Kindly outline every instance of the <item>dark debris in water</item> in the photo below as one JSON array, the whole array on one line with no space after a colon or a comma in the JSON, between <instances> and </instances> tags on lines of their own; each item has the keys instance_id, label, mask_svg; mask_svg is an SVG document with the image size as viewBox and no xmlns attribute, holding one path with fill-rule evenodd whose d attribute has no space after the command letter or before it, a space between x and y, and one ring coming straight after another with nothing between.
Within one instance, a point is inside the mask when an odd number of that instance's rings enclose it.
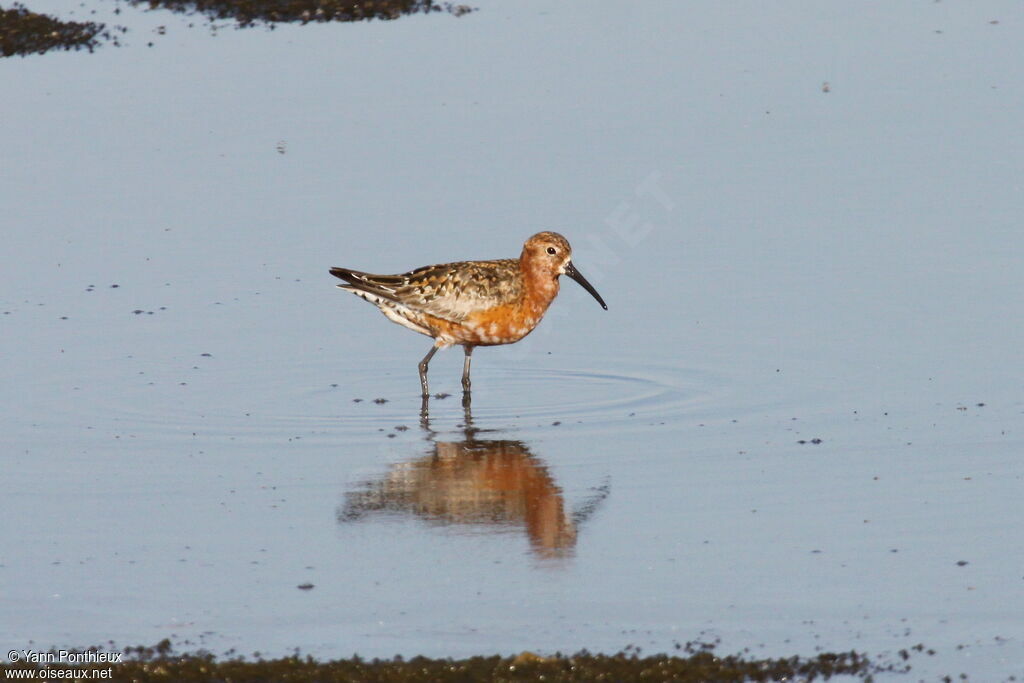
<instances>
[{"instance_id":1,"label":"dark debris in water","mask_svg":"<svg viewBox=\"0 0 1024 683\"><path fill-rule=\"evenodd\" d=\"M842 674L870 681L875 673L909 671L906 660L896 664L877 664L858 652L824 653L812 658L751 659L741 655L718 656L711 644L697 643L677 644L678 655L640 656L639 648L630 648L615 655L591 654L585 650L573 655L541 656L527 651L513 657L477 656L464 659L435 659L423 657L366 660L356 657L321 662L298 653L277 659L265 659L257 653L249 660L230 651L220 659L205 650L187 654L177 653L168 639L152 647L124 647L123 663L112 665L106 662L72 667L58 664L0 663L0 671L38 671L46 667L53 678L54 669L110 671L113 680L144 682L155 681L233 681L237 683L261 681L474 681L478 680L535 681L639 680L650 681L738 681L825 680ZM87 652L122 651L111 644L105 648L90 648Z\"/></svg>"},{"instance_id":2,"label":"dark debris in water","mask_svg":"<svg viewBox=\"0 0 1024 683\"><path fill-rule=\"evenodd\" d=\"M350 22L369 20L393 20L403 16L418 13L447 12L455 16L461 16L473 11L472 7L445 2L440 3L429 0L374 0L355 2L351 0L129 0L135 6L143 5L151 9L165 9L184 14L200 13L212 21L234 20L239 27L251 27L259 24L329 22L333 21Z\"/></svg>"},{"instance_id":3,"label":"dark debris in water","mask_svg":"<svg viewBox=\"0 0 1024 683\"><path fill-rule=\"evenodd\" d=\"M151 10L164 9L187 15L202 14L211 24L218 21L233 21L240 28L281 23L298 23L351 22L371 20L394 20L406 15L445 12L458 17L476 10L468 5L428 0L373 0L357 2L350 0L128 0L130 5ZM124 26L107 27L104 23L66 21L32 11L22 4L14 2L9 9L0 8L0 56L42 54L54 49L75 50L85 49L91 52L103 42L120 46L119 36L128 31ZM279 142L277 148L280 154L285 152L284 142ZM167 31L162 25L155 31L161 36Z\"/></svg>"},{"instance_id":4,"label":"dark debris in water","mask_svg":"<svg viewBox=\"0 0 1024 683\"><path fill-rule=\"evenodd\" d=\"M85 49L91 52L103 41L112 41L118 45L117 34L127 30L123 27L107 28L105 24L90 22L75 22L63 21L51 16L34 12L19 3L13 3L10 9L0 8L0 53L3 57L42 54L54 49L73 50Z\"/></svg>"}]
</instances>

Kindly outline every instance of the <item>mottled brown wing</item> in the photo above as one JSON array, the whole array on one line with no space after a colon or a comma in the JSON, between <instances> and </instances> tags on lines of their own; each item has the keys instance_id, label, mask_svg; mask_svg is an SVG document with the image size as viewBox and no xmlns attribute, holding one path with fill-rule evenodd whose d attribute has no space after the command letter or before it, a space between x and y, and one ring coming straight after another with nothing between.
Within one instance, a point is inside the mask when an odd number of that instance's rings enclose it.
<instances>
[{"instance_id":1,"label":"mottled brown wing","mask_svg":"<svg viewBox=\"0 0 1024 683\"><path fill-rule=\"evenodd\" d=\"M377 275L340 268L331 269L331 273L349 283L351 287L389 300L413 310L456 323L462 322L472 313L514 301L522 292L522 282L517 260L506 260L462 262L427 266L399 275Z\"/></svg>"}]
</instances>

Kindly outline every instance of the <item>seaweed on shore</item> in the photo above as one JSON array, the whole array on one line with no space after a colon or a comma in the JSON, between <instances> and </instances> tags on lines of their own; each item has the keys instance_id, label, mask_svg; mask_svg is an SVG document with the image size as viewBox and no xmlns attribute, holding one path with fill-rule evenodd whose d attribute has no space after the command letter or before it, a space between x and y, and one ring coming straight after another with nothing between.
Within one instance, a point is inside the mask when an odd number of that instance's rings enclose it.
<instances>
[{"instance_id":1,"label":"seaweed on shore","mask_svg":"<svg viewBox=\"0 0 1024 683\"><path fill-rule=\"evenodd\" d=\"M234 21L239 29L268 24L272 29L276 23L352 22L371 20L393 20L402 16L419 13L446 12L458 17L473 11L472 7L447 2L439 3L432 0L368 0L364 1L342 0L127 0L131 5L152 10L164 9L183 14L202 14L209 22ZM105 41L120 46L118 36L128 31L123 25L108 29L104 23L64 21L52 16L31 11L22 3L13 3L8 10L0 6L0 57L42 54L55 49L92 51Z\"/></svg>"},{"instance_id":2,"label":"seaweed on shore","mask_svg":"<svg viewBox=\"0 0 1024 683\"><path fill-rule=\"evenodd\" d=\"M135 6L145 5L150 9L165 9L184 14L198 13L204 15L211 21L234 20L240 28L251 27L257 24L329 22L333 21L350 22L376 19L389 20L416 13L447 12L459 17L474 10L470 7L446 2L440 3L428 0L172 0L128 0Z\"/></svg>"},{"instance_id":3,"label":"seaweed on shore","mask_svg":"<svg viewBox=\"0 0 1024 683\"><path fill-rule=\"evenodd\" d=\"M229 651L220 659L206 651L179 655L166 639L155 646L123 648L123 661L113 664L102 661L74 667L58 664L0 663L0 670L57 668L102 669L106 680L143 682L152 681L231 681L238 683L265 681L360 681L364 682L423 681L587 681L594 680L697 681L737 681L825 680L844 674L869 682L877 672L907 672L909 652L901 651L902 662L880 664L857 652L823 653L811 658L792 657L759 659L743 655L719 656L714 651L715 644L699 643L676 644L679 654L641 656L638 648L632 647L613 655L594 654L584 651L571 655L542 656L527 652L514 656L477 656L461 659L416 657L366 660L357 656L322 662L301 654L266 660L257 653L249 660ZM114 652L118 649L111 644L104 648L91 648L83 652ZM90 660L79 657L78 661L97 661L98 654ZM923 653L924 645L910 649Z\"/></svg>"},{"instance_id":4,"label":"seaweed on shore","mask_svg":"<svg viewBox=\"0 0 1024 683\"><path fill-rule=\"evenodd\" d=\"M31 54L42 54L54 49L75 50L85 49L91 52L103 41L112 40L117 45L117 32L123 32L123 27L116 27L113 33L107 29L105 24L92 22L75 22L63 21L51 16L34 12L19 3L15 3L8 9L0 8L0 56L25 56Z\"/></svg>"}]
</instances>

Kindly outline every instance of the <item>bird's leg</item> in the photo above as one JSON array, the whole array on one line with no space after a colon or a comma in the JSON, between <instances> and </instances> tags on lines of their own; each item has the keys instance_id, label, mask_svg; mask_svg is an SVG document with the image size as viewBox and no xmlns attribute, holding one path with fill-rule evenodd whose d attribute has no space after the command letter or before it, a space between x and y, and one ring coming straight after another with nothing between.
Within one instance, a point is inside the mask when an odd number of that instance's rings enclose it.
<instances>
[{"instance_id":1,"label":"bird's leg","mask_svg":"<svg viewBox=\"0 0 1024 683\"><path fill-rule=\"evenodd\" d=\"M462 377L462 383L464 394L469 394L471 387L470 375L471 357L473 350L476 347L469 345L465 345L464 348L465 355L463 376Z\"/></svg>"},{"instance_id":2,"label":"bird's leg","mask_svg":"<svg viewBox=\"0 0 1024 683\"><path fill-rule=\"evenodd\" d=\"M463 429L467 441L472 441L477 430L473 425L473 420L471 408L471 394L467 392L463 394L462 405L464 412L464 418Z\"/></svg>"},{"instance_id":3,"label":"bird's leg","mask_svg":"<svg viewBox=\"0 0 1024 683\"><path fill-rule=\"evenodd\" d=\"M423 399L429 397L429 390L427 378L427 371L429 362L439 347L435 346L431 348L431 349L421 361L418 365L420 382L421 382L422 395Z\"/></svg>"},{"instance_id":4,"label":"bird's leg","mask_svg":"<svg viewBox=\"0 0 1024 683\"><path fill-rule=\"evenodd\" d=\"M420 422L422 429L430 435L434 433L433 432L430 427L429 410L429 396L423 395L421 401Z\"/></svg>"}]
</instances>

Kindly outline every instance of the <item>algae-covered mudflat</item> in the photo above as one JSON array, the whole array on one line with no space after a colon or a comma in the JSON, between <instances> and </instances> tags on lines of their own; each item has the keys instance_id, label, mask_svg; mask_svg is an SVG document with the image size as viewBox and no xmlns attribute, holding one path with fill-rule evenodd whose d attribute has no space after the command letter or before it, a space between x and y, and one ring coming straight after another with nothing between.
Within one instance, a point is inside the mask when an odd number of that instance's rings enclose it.
<instances>
[{"instance_id":1,"label":"algae-covered mudflat","mask_svg":"<svg viewBox=\"0 0 1024 683\"><path fill-rule=\"evenodd\" d=\"M0 653L170 641L150 654L164 666L253 666L352 666L413 660L505 675L505 666L541 667L552 676L592 661L644 669L707 664L708 656L756 667L791 659L810 666L854 653L874 680L1019 680L1024 674L1024 504L1024 327L1020 112L1024 14L1018 3L676 3L488 2L364 21L246 21L125 3L38 1L27 10L62 21L118 27L118 44L2 59L0 339L0 513ZM517 257L526 238L545 229L560 232L609 310L568 281L536 330L519 343L475 351L471 403L461 402L461 351L440 351L430 362L430 400L422 405L416 366L431 344L335 286L331 266L394 274L432 263ZM715 642L713 653L684 650L687 642Z\"/></svg>"},{"instance_id":2,"label":"algae-covered mudflat","mask_svg":"<svg viewBox=\"0 0 1024 683\"><path fill-rule=\"evenodd\" d=\"M241 683L263 681L556 681L627 680L700 682L713 681L741 681L826 680L836 677L868 681L882 673L906 674L911 668L907 661L924 651L923 645L899 653L894 662L877 663L856 652L822 653L810 658L751 659L742 655L720 656L709 643L676 644L677 655L644 655L632 649L612 654L594 654L584 651L571 655L540 656L527 651L515 656L479 656L462 659L417 657L367 660L357 657L320 662L296 653L281 658L244 657L229 653L219 658L208 652L178 653L167 640L152 647L127 647L113 664L109 663L110 648L89 648L81 651L41 653L59 659L90 661L84 664L0 664L0 668L7 676L120 680L129 681L236 681Z\"/></svg>"},{"instance_id":3,"label":"algae-covered mudflat","mask_svg":"<svg viewBox=\"0 0 1024 683\"><path fill-rule=\"evenodd\" d=\"M418 13L446 12L457 17L474 11L471 6L425 0L374 0L370 2L354 2L347 0L125 0L126 8L158 10L162 9L190 17L198 16L204 25L211 28L232 25L242 29L258 26L273 27L279 23L352 22L375 20L392 20ZM129 27L122 24L111 25L90 21L76 21L60 18L57 14L83 14L92 17L98 13L90 4L82 3L75 9L55 4L56 14L37 12L16 1L7 10L0 6L0 57L22 56L46 53L55 50L86 50L90 52L104 44L119 46ZM153 30L158 35L166 35L166 26L161 25ZM113 13L119 15L122 9L119 3ZM189 28L195 27L195 23L190 21ZM42 2L35 5L54 4Z\"/></svg>"}]
</instances>

